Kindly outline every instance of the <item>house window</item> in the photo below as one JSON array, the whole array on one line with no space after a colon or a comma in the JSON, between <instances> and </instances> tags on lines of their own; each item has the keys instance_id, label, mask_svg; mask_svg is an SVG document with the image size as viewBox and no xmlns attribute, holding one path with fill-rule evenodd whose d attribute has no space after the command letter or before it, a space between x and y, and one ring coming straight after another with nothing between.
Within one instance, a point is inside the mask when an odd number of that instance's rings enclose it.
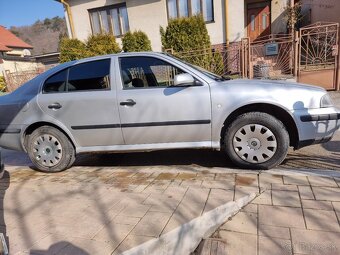
<instances>
[{"instance_id":1,"label":"house window","mask_svg":"<svg viewBox=\"0 0 340 255\"><path fill-rule=\"evenodd\" d=\"M214 20L213 9L213 0L167 0L167 4L168 16L170 19L174 18L183 17L187 17L199 14L202 14L205 21L207 22L211 22Z\"/></svg>"},{"instance_id":2,"label":"house window","mask_svg":"<svg viewBox=\"0 0 340 255\"><path fill-rule=\"evenodd\" d=\"M127 9L125 4L121 5L117 5L109 6L89 10L91 25L93 34L104 33L110 33L116 36L120 36L124 34L129 31L129 26Z\"/></svg>"}]
</instances>

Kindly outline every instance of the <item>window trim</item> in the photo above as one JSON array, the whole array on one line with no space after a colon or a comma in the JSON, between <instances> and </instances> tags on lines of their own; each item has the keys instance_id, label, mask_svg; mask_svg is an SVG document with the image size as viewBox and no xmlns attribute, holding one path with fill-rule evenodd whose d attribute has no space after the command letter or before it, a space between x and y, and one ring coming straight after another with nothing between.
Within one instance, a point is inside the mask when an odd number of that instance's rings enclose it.
<instances>
[{"instance_id":1,"label":"window trim","mask_svg":"<svg viewBox=\"0 0 340 255\"><path fill-rule=\"evenodd\" d=\"M47 77L42 83L42 85L40 91L41 94L55 94L81 92L95 92L106 91L110 91L112 88L111 84L112 84L111 74L111 70L113 61L112 58L104 58L100 59L88 61L87 61L79 63L69 66L54 73ZM68 88L69 72L70 68L83 64L91 63L94 62L101 61L103 60L110 60L109 75L109 84L108 88L102 89L81 90L69 91ZM57 91L51 92L45 92L44 89L46 81L52 77L53 76L65 71L66 69L66 83L65 90L56 92Z\"/></svg>"},{"instance_id":2,"label":"window trim","mask_svg":"<svg viewBox=\"0 0 340 255\"><path fill-rule=\"evenodd\" d=\"M176 11L177 17L175 18L171 18L169 13L168 0L166 0L166 4L167 16L168 21L171 19L181 18L179 16L179 1L182 1L180 0L175 0L176 2ZM212 20L206 21L204 21L206 24L215 23L215 19L214 0L210 0L212 5ZM184 0L187 1L188 11L188 17L194 16L192 14L192 9L191 0ZM200 13L203 17L203 1L205 0L200 0Z\"/></svg>"},{"instance_id":3,"label":"window trim","mask_svg":"<svg viewBox=\"0 0 340 255\"><path fill-rule=\"evenodd\" d=\"M95 12L106 11L109 27L109 33L113 35L117 38L119 38L123 37L125 33L123 33L123 24L119 9L122 7L125 7L127 11L127 8L126 3L117 3L119 4L107 5L105 6L88 9L87 9L89 17L92 35L95 35L93 27L93 21L92 16L91 14ZM117 9L119 21L119 27L120 35L115 35L114 32L113 18L111 16L111 10L113 9ZM104 33L102 26L101 15L99 15L100 29L102 34L103 33ZM127 32L130 31L129 17L128 20L128 27L129 27Z\"/></svg>"}]
</instances>

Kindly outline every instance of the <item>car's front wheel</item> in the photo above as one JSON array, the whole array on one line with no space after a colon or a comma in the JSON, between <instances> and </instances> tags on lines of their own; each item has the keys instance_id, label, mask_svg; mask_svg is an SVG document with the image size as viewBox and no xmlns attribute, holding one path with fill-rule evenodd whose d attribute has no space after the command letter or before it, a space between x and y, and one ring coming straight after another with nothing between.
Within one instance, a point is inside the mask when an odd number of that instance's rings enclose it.
<instances>
[{"instance_id":1,"label":"car's front wheel","mask_svg":"<svg viewBox=\"0 0 340 255\"><path fill-rule=\"evenodd\" d=\"M32 162L40 171L49 172L57 172L65 170L71 166L75 159L75 151L73 146L68 138L62 132L57 129L53 127L47 126L42 126L33 131L31 135L28 138L27 148L28 154Z\"/></svg>"},{"instance_id":2,"label":"car's front wheel","mask_svg":"<svg viewBox=\"0 0 340 255\"><path fill-rule=\"evenodd\" d=\"M250 112L241 115L227 128L224 139L226 152L232 161L241 168L264 169L270 169L280 164L285 158L287 154L289 146L289 135L284 125L276 118L266 113L258 112Z\"/></svg>"}]
</instances>

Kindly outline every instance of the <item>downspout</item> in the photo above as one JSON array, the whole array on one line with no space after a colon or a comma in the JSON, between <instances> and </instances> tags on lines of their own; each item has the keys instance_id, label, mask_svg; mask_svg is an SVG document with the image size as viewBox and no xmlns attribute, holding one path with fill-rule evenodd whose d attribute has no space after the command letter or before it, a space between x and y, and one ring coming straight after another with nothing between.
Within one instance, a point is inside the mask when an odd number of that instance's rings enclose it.
<instances>
[{"instance_id":1,"label":"downspout","mask_svg":"<svg viewBox=\"0 0 340 255\"><path fill-rule=\"evenodd\" d=\"M64 6L66 10L68 18L71 31L71 38L75 38L75 33L73 20L70 6L66 1L67 0L60 0L60 1Z\"/></svg>"},{"instance_id":2,"label":"downspout","mask_svg":"<svg viewBox=\"0 0 340 255\"><path fill-rule=\"evenodd\" d=\"M229 7L229 0L225 0L225 33L226 41L226 45L229 45L229 17L228 13Z\"/></svg>"}]
</instances>

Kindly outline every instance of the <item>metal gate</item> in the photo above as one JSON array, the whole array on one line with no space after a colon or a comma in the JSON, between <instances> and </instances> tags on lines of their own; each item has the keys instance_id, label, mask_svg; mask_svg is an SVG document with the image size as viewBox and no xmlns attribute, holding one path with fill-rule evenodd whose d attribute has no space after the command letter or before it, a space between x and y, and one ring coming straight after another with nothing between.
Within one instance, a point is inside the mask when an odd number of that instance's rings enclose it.
<instances>
[{"instance_id":1,"label":"metal gate","mask_svg":"<svg viewBox=\"0 0 340 255\"><path fill-rule=\"evenodd\" d=\"M295 57L294 50L294 40L292 35L275 35L273 34L268 36L258 38L258 39L251 43L250 48L250 69L253 75L248 76L251 78L260 78L275 79L292 78L294 75L294 61Z\"/></svg>"},{"instance_id":2,"label":"metal gate","mask_svg":"<svg viewBox=\"0 0 340 255\"><path fill-rule=\"evenodd\" d=\"M300 29L299 55L298 68L298 81L304 83L321 86L329 90L337 90L338 68L338 47L339 25L338 23L315 23L315 24L304 27Z\"/></svg>"}]
</instances>

